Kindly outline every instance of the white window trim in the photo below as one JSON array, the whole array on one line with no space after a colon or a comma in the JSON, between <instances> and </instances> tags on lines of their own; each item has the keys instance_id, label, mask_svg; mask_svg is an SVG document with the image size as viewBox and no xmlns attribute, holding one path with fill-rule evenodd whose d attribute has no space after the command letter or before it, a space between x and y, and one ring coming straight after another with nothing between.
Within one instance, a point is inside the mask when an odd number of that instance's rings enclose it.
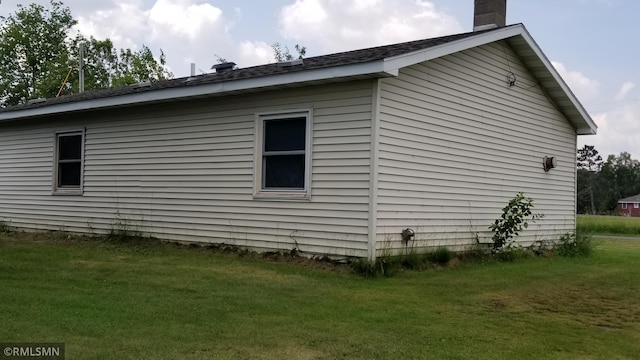
<instances>
[{"instance_id":1,"label":"white window trim","mask_svg":"<svg viewBox=\"0 0 640 360\"><path fill-rule=\"evenodd\" d=\"M627 209L627 203L621 203L621 208L623 209Z\"/></svg>"},{"instance_id":2,"label":"white window trim","mask_svg":"<svg viewBox=\"0 0 640 360\"><path fill-rule=\"evenodd\" d=\"M313 108L295 109L267 112L255 113L255 136L254 145L255 149L254 162L254 174L253 195L255 199L309 200L311 196L311 172L312 166L311 162L312 156L312 151L311 142L313 131ZM294 117L292 116L306 117L305 152L305 174L304 189L262 189L263 177L263 127L262 125L264 120L272 120L281 118Z\"/></svg>"},{"instance_id":3,"label":"white window trim","mask_svg":"<svg viewBox=\"0 0 640 360\"><path fill-rule=\"evenodd\" d=\"M61 131L56 131L54 134L53 172L52 187L52 195L83 195L84 187L84 170L85 148L85 128L80 129L73 129ZM78 135L82 136L81 142L80 177L80 184L79 188L66 188L58 187L58 151L59 137L61 136Z\"/></svg>"},{"instance_id":4,"label":"white window trim","mask_svg":"<svg viewBox=\"0 0 640 360\"><path fill-rule=\"evenodd\" d=\"M636 209L640 207L640 204L638 203L634 203L634 209Z\"/></svg>"}]
</instances>

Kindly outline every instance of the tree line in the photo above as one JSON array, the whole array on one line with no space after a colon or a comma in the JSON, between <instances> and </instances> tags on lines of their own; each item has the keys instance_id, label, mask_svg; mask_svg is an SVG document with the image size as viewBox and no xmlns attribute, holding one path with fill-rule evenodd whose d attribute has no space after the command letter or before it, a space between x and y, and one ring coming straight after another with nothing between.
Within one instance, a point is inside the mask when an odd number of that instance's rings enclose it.
<instances>
[{"instance_id":1,"label":"tree line","mask_svg":"<svg viewBox=\"0 0 640 360\"><path fill-rule=\"evenodd\" d=\"M0 15L0 107L12 106L25 103L32 99L53 97L72 94L79 92L79 51L81 43L83 47L84 90L90 90L128 85L146 81L153 81L169 79L173 77L166 64L166 56L162 50L157 58L145 44L137 52L130 49L116 49L110 39L97 39L91 36L87 37L81 33L71 34L71 30L78 22L72 17L70 9L61 2L51 0L48 7L36 4L25 6L19 4L16 12L6 17ZM307 50L305 46L297 44L293 47L297 55L292 54L287 46L276 42L272 46L275 61L289 61L303 58ZM228 61L216 55L219 63Z\"/></svg>"},{"instance_id":2,"label":"tree line","mask_svg":"<svg viewBox=\"0 0 640 360\"><path fill-rule=\"evenodd\" d=\"M640 194L640 161L633 159L629 153L623 152L618 155L610 155L604 161L594 146L586 145L577 151L577 212L581 214L615 214L618 200L635 195Z\"/></svg>"},{"instance_id":3,"label":"tree line","mask_svg":"<svg viewBox=\"0 0 640 360\"><path fill-rule=\"evenodd\" d=\"M79 91L79 45L84 43L84 86L86 90L128 85L147 80L161 80L173 77L172 73L168 70L164 53L160 49L160 55L156 58L150 49L144 45L137 51L129 49L116 49L110 39L97 39L91 36L87 37L81 33L71 34L71 28L78 23L72 16L70 9L59 2L51 0L48 7L35 4L25 6L19 5L16 12L6 17L0 17L0 108L24 103L31 99L40 98L48 98L75 93Z\"/></svg>"}]
</instances>

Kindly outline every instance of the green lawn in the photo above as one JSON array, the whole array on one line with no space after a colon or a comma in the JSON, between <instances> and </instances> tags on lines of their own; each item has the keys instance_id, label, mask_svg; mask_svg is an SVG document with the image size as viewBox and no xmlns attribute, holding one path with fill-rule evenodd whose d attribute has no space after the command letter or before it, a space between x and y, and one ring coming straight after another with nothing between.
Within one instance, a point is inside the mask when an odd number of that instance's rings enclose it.
<instances>
[{"instance_id":1,"label":"green lawn","mask_svg":"<svg viewBox=\"0 0 640 360\"><path fill-rule=\"evenodd\" d=\"M455 267L402 273L392 278L365 278L332 268L266 260L256 256L241 256L167 245L119 245L99 240L68 240L16 234L0 236L0 287L0 342L16 341L29 342L42 341L65 342L68 359L391 359L637 359L640 352L640 241L603 241L593 257L585 259L537 258L508 263L464 263Z\"/></svg>"},{"instance_id":2,"label":"green lawn","mask_svg":"<svg viewBox=\"0 0 640 360\"><path fill-rule=\"evenodd\" d=\"M619 235L640 236L640 217L611 216L593 215L577 215L577 232L606 235Z\"/></svg>"}]
</instances>

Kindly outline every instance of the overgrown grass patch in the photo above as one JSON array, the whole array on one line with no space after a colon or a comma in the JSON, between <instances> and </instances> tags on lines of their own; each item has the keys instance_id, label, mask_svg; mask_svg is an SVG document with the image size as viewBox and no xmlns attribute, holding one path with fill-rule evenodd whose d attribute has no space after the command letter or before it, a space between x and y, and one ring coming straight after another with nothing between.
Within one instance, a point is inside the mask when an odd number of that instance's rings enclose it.
<instances>
[{"instance_id":1,"label":"overgrown grass patch","mask_svg":"<svg viewBox=\"0 0 640 360\"><path fill-rule=\"evenodd\" d=\"M7 234L11 232L11 229L9 225L5 220L1 219L0 220L0 234Z\"/></svg>"},{"instance_id":2,"label":"overgrown grass patch","mask_svg":"<svg viewBox=\"0 0 640 360\"><path fill-rule=\"evenodd\" d=\"M261 256L212 252L204 248L146 242L133 245L95 239L13 233L0 235L0 311L3 315L0 337L4 341L65 341L68 358L97 359L193 359L210 358L233 359L387 359L408 358L493 359L497 358L532 359L548 358L633 359L640 351L640 241L606 240L590 258L529 258L514 262L463 262L455 267L438 267L419 272L408 271L391 278L368 278L328 268L301 265L286 261L267 261Z\"/></svg>"},{"instance_id":3,"label":"overgrown grass patch","mask_svg":"<svg viewBox=\"0 0 640 360\"><path fill-rule=\"evenodd\" d=\"M588 234L613 235L623 235L640 236L640 217L611 216L595 215L577 215L577 233Z\"/></svg>"}]
</instances>

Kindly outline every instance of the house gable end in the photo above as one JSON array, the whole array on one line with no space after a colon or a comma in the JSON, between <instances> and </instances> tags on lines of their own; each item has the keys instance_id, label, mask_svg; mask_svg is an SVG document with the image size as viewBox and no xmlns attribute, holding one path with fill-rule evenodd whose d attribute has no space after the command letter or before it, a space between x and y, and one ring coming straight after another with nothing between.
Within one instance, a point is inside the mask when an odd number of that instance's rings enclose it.
<instances>
[{"instance_id":1,"label":"house gable end","mask_svg":"<svg viewBox=\"0 0 640 360\"><path fill-rule=\"evenodd\" d=\"M484 45L505 40L535 78L550 99L565 116L579 135L596 134L597 126L593 120L528 32L522 24L518 24L492 31L481 33L473 37L465 38L417 51L400 55L385 59L385 71L391 73L398 71L398 69Z\"/></svg>"},{"instance_id":2,"label":"house gable end","mask_svg":"<svg viewBox=\"0 0 640 360\"><path fill-rule=\"evenodd\" d=\"M379 164L379 192L377 212L377 254L402 248L400 232L409 227L417 234L411 246L415 249L433 249L439 246L471 246L476 240L491 241L488 227L499 215L502 208L520 190L535 200L537 210L546 215L535 228L544 232L523 234L524 242L534 242L537 235L553 239L575 228L575 159L576 131L545 94L533 76L506 42L492 42L487 44L402 68L398 77L382 79ZM542 164L543 156L555 156L558 162L557 168L545 173ZM520 81L510 88L506 75L512 71Z\"/></svg>"}]
</instances>

